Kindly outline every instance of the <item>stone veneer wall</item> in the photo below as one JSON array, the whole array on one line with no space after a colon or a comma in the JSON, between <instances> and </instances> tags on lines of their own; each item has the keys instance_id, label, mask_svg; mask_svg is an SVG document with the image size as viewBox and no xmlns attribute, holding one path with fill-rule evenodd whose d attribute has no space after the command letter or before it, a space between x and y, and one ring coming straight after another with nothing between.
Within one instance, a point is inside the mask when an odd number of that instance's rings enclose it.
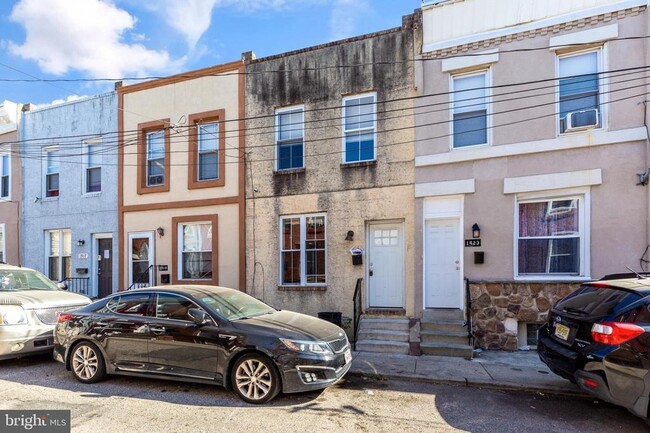
<instances>
[{"instance_id":1,"label":"stone veneer wall","mask_svg":"<svg viewBox=\"0 0 650 433\"><path fill-rule=\"evenodd\" d=\"M543 324L547 321L550 308L556 301L569 294L579 287L580 283L568 282L470 282L472 325L476 347L492 350L506 350L513 351L517 350L519 345L517 340L518 322Z\"/></svg>"}]
</instances>

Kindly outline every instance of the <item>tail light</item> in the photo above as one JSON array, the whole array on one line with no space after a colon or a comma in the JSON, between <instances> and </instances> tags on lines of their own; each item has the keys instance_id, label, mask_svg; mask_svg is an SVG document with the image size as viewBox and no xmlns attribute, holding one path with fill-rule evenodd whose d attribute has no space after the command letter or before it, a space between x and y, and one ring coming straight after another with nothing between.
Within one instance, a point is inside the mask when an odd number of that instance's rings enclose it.
<instances>
[{"instance_id":1,"label":"tail light","mask_svg":"<svg viewBox=\"0 0 650 433\"><path fill-rule=\"evenodd\" d=\"M72 319L72 315L67 313L59 312L57 314L57 323L63 323L68 321Z\"/></svg>"},{"instance_id":2,"label":"tail light","mask_svg":"<svg viewBox=\"0 0 650 433\"><path fill-rule=\"evenodd\" d=\"M628 323L610 322L605 322L603 323L596 323L592 326L591 335L594 342L610 345L619 345L628 341L644 333L645 329L637 325Z\"/></svg>"}]
</instances>

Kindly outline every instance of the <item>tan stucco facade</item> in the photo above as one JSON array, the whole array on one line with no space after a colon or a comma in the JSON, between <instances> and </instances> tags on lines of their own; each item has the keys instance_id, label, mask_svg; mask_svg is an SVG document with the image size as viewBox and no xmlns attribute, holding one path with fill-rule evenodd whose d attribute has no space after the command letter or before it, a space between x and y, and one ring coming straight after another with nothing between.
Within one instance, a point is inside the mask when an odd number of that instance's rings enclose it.
<instances>
[{"instance_id":1,"label":"tan stucco facade","mask_svg":"<svg viewBox=\"0 0 650 433\"><path fill-rule=\"evenodd\" d=\"M135 233L150 233L155 247L151 262L156 266L157 274L156 283L191 282L183 279L180 270L179 251L182 235L178 229L183 222L199 222L212 224L210 239L214 239L212 279L208 281L191 281L204 284L216 284L239 289L244 288L244 251L243 150L243 79L241 62L228 64L186 73L181 75L130 86L118 87L119 102L120 154L120 190L119 201L121 290L127 288L130 282L129 236ZM200 122L204 118L218 123L219 145L219 173L217 181L202 185L195 177L191 166L198 164L192 158L191 144L196 130L195 122ZM144 178L146 159L145 133L153 128L166 132L165 186L148 187Z\"/></svg>"},{"instance_id":2,"label":"tan stucco facade","mask_svg":"<svg viewBox=\"0 0 650 433\"><path fill-rule=\"evenodd\" d=\"M2 246L4 249L4 256L2 260L8 264L17 265L21 265L20 250L20 246L21 240L20 235L21 231L20 222L21 216L22 188L21 164L19 154L18 135L14 124L13 130L0 135L0 152L9 154L10 162L10 176L9 197L0 199L0 224L2 224L3 234Z\"/></svg>"}]
</instances>

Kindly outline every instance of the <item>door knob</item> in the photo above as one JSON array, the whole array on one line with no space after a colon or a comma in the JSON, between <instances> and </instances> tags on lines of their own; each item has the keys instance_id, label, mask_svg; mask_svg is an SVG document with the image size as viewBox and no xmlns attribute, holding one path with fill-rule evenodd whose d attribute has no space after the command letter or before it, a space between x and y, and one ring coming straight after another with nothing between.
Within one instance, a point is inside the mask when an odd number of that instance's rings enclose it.
<instances>
[{"instance_id":1,"label":"door knob","mask_svg":"<svg viewBox=\"0 0 650 433\"><path fill-rule=\"evenodd\" d=\"M373 276L373 271L371 268L369 271L369 276Z\"/></svg>"}]
</instances>

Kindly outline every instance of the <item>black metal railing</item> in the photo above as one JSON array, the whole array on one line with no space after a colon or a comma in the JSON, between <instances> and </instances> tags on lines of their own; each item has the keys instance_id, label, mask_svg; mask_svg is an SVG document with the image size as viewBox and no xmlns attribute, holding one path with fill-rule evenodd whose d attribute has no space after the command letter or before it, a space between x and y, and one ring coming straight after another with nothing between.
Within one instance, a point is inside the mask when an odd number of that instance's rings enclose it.
<instances>
[{"instance_id":1,"label":"black metal railing","mask_svg":"<svg viewBox=\"0 0 650 433\"><path fill-rule=\"evenodd\" d=\"M472 330L472 314L471 310L472 304L470 282L468 278L465 278L465 282L466 296L465 295L466 307L465 309L466 313L466 323L468 334L468 344L473 347L474 342L474 338Z\"/></svg>"},{"instance_id":2,"label":"black metal railing","mask_svg":"<svg viewBox=\"0 0 650 433\"><path fill-rule=\"evenodd\" d=\"M77 293L89 296L89 283L90 277L70 277L63 280L66 285L66 290L73 293Z\"/></svg>"},{"instance_id":3,"label":"black metal railing","mask_svg":"<svg viewBox=\"0 0 650 433\"><path fill-rule=\"evenodd\" d=\"M151 282L150 273L155 271L155 265L150 265L146 270L141 273L138 277L134 279L132 283L127 290L131 290L140 288L149 287L152 285ZM154 286L156 282L155 273L153 281Z\"/></svg>"},{"instance_id":4,"label":"black metal railing","mask_svg":"<svg viewBox=\"0 0 650 433\"><path fill-rule=\"evenodd\" d=\"M362 297L361 299L362 291L362 284L363 278L358 278L356 284L353 299L354 314L353 317L353 350L356 350L356 344L357 340L359 323L362 310Z\"/></svg>"}]
</instances>

